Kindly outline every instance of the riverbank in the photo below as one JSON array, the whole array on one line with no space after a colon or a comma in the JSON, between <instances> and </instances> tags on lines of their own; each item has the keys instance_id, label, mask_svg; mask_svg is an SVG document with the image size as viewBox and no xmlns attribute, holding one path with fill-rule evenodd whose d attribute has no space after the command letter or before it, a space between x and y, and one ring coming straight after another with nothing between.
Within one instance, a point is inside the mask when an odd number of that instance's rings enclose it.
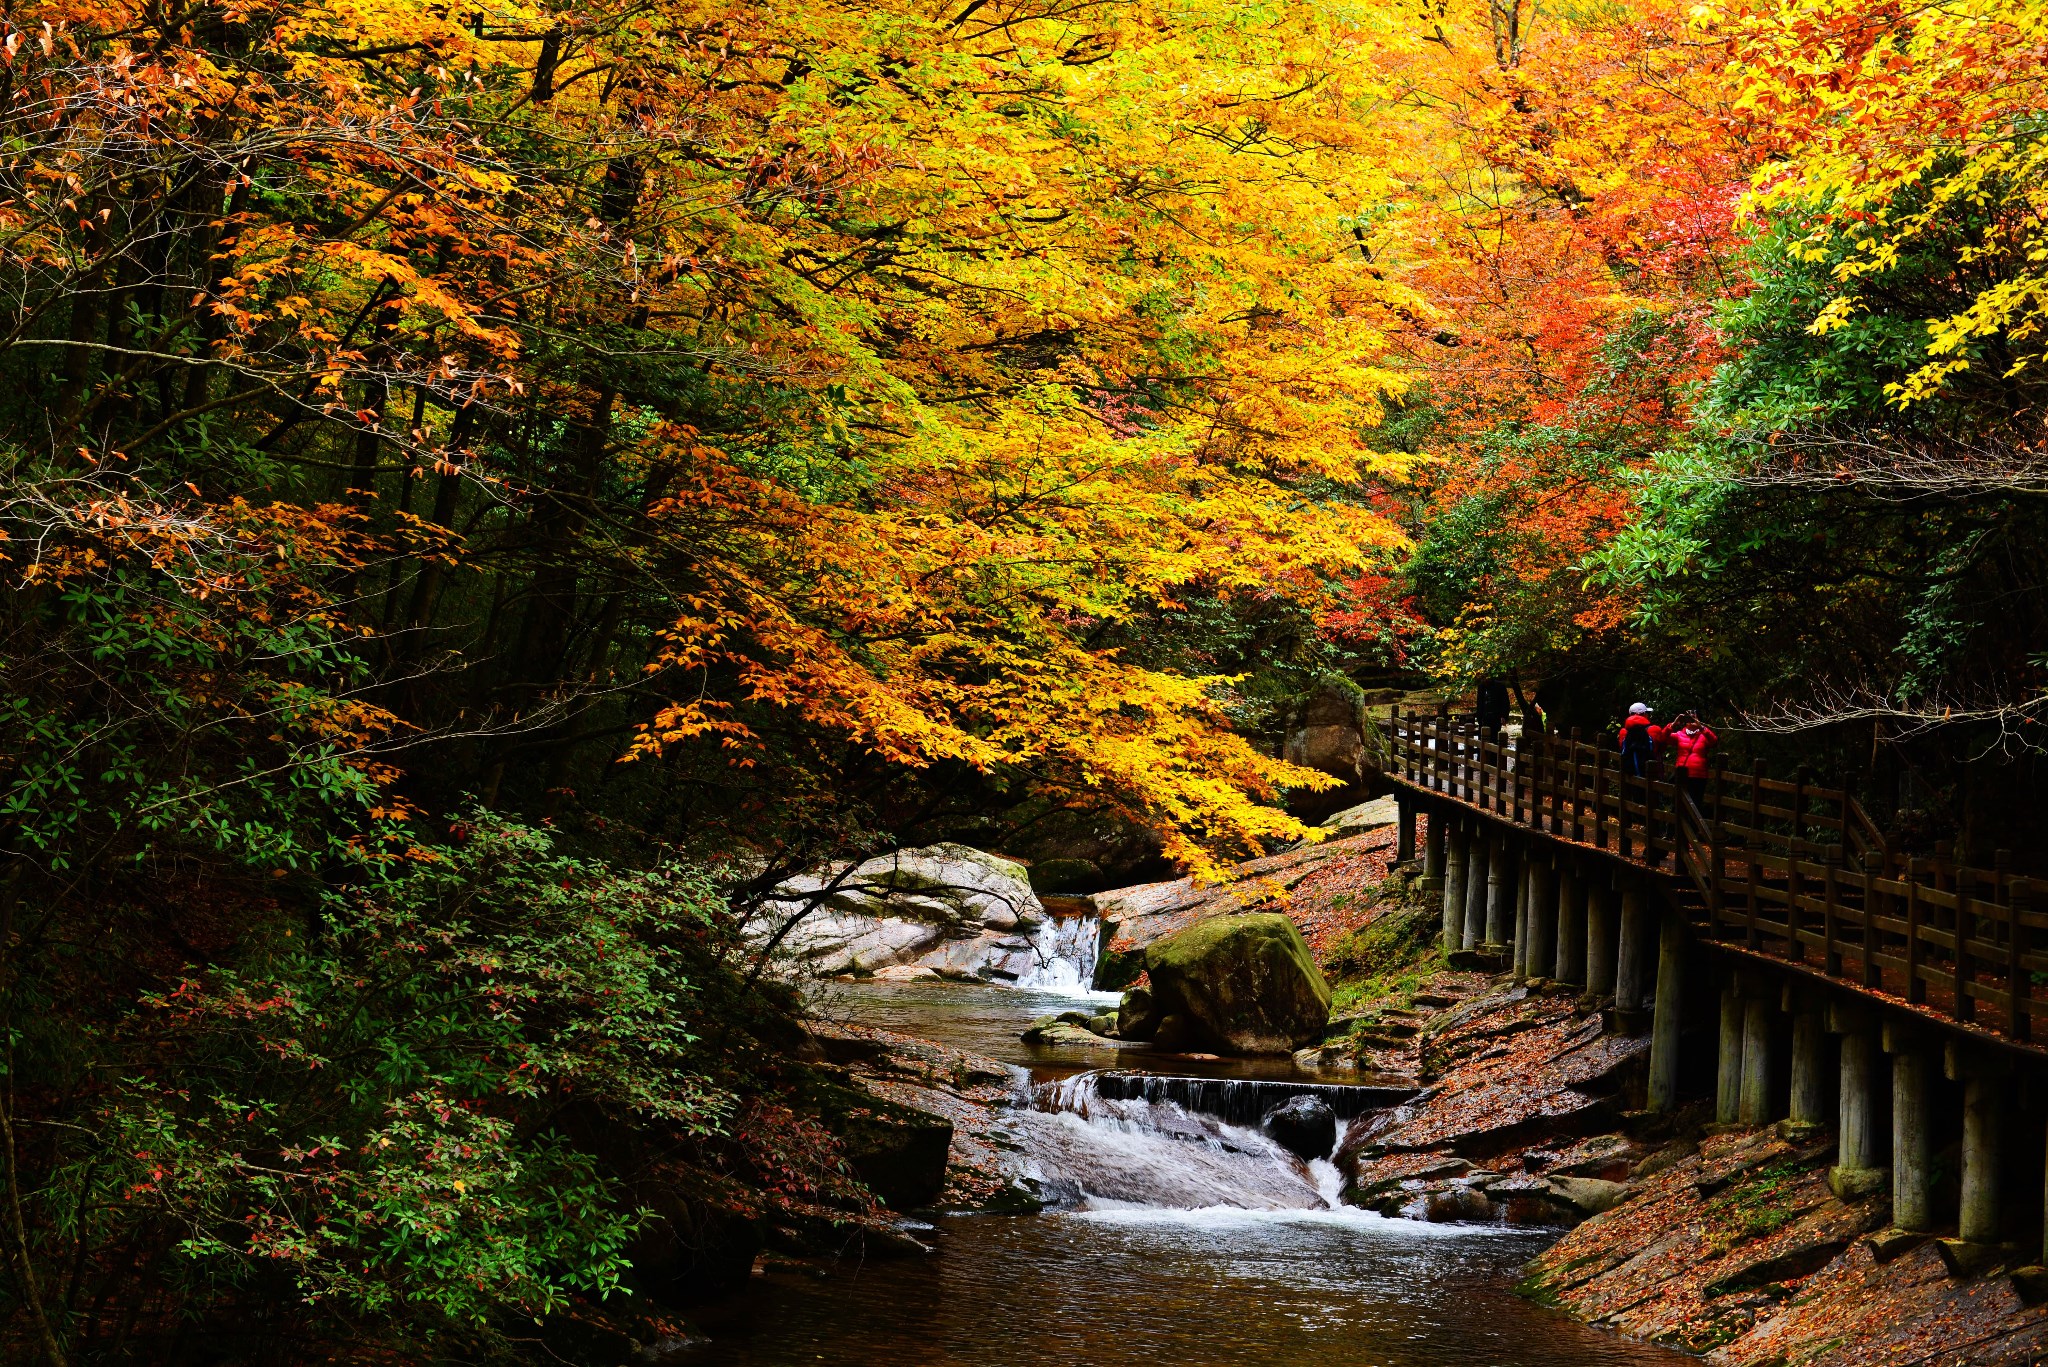
<instances>
[{"instance_id":1,"label":"riverbank","mask_svg":"<svg viewBox=\"0 0 2048 1367\"><path fill-rule=\"evenodd\" d=\"M1649 1044L1594 1001L1558 984L1524 985L1447 970L1436 950L1353 977L1329 947L1372 936L1375 925L1433 914L1437 904L1400 868L1354 891L1357 919L1318 953L1344 996L1367 1003L1340 1044L1378 1072L1413 1076L1423 1088L1410 1103L1352 1123L1339 1149L1347 1202L1419 1220L1561 1225L1568 1232L1530 1264L1523 1294L1600 1327L1691 1352L1728 1367L2030 1362L2048 1347L2048 1283L2035 1248L1961 1249L1938 1238L1893 1232L1884 1191L1839 1198L1827 1184L1835 1137L1788 1126L1741 1129L1716 1126L1705 1102L1665 1117L1641 1111ZM1302 909L1303 919L1327 917L1326 906Z\"/></svg>"}]
</instances>

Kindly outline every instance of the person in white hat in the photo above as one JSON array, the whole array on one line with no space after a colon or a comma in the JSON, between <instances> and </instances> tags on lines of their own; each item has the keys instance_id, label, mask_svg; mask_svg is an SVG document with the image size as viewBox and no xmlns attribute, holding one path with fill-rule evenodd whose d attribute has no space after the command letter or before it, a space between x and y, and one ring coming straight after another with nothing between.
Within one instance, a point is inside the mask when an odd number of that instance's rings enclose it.
<instances>
[{"instance_id":1,"label":"person in white hat","mask_svg":"<svg viewBox=\"0 0 2048 1367\"><path fill-rule=\"evenodd\" d=\"M1652 710L1648 704L1636 701L1631 707L1618 736L1624 772L1633 777L1641 777L1647 774L1649 765L1657 749L1664 742L1664 731L1651 720Z\"/></svg>"}]
</instances>

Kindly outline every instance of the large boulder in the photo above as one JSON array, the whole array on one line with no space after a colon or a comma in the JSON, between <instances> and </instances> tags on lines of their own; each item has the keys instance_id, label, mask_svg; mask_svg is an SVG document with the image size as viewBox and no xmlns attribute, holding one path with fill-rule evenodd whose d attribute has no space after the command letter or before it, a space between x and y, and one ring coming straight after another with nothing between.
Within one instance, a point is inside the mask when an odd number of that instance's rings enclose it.
<instances>
[{"instance_id":1,"label":"large boulder","mask_svg":"<svg viewBox=\"0 0 2048 1367\"><path fill-rule=\"evenodd\" d=\"M1050 935L1048 915L1022 864L961 845L944 843L898 851L854 864L796 877L782 883L749 931L759 940L769 939L792 914L815 902L777 944L781 955L804 975L888 975L919 981L927 977L1008 983L1030 978L1044 970L1043 957L1073 957L1064 943L1040 943Z\"/></svg>"},{"instance_id":2,"label":"large boulder","mask_svg":"<svg viewBox=\"0 0 2048 1367\"><path fill-rule=\"evenodd\" d=\"M1291 763L1318 770L1351 782L1363 777L1365 752L1360 703L1355 691L1331 685L1318 690L1297 713L1287 731L1284 742L1284 758Z\"/></svg>"},{"instance_id":3,"label":"large boulder","mask_svg":"<svg viewBox=\"0 0 2048 1367\"><path fill-rule=\"evenodd\" d=\"M1285 1054L1321 1038L1329 1016L1331 993L1298 930L1287 917L1273 913L1254 913L1204 921L1157 941L1146 950L1145 963L1161 1022L1177 1017L1190 1040L1232 1054Z\"/></svg>"},{"instance_id":4,"label":"large boulder","mask_svg":"<svg viewBox=\"0 0 2048 1367\"><path fill-rule=\"evenodd\" d=\"M954 1127L949 1119L851 1087L826 1081L817 1085L816 1099L826 1124L840 1140L850 1168L885 1204L899 1211L922 1208L934 1202L943 1190Z\"/></svg>"},{"instance_id":5,"label":"large boulder","mask_svg":"<svg viewBox=\"0 0 2048 1367\"><path fill-rule=\"evenodd\" d=\"M1263 1117L1260 1128L1266 1136L1303 1160L1326 1158L1336 1146L1337 1124L1334 1112L1326 1101L1314 1095L1300 1095L1274 1106Z\"/></svg>"},{"instance_id":6,"label":"large boulder","mask_svg":"<svg viewBox=\"0 0 2048 1367\"><path fill-rule=\"evenodd\" d=\"M830 888L822 905L831 911L863 917L921 920L959 932L1010 931L1034 928L1044 920L1044 911L1022 864L959 844L942 843L888 853L824 876L813 875L790 880L777 891L798 895Z\"/></svg>"}]
</instances>

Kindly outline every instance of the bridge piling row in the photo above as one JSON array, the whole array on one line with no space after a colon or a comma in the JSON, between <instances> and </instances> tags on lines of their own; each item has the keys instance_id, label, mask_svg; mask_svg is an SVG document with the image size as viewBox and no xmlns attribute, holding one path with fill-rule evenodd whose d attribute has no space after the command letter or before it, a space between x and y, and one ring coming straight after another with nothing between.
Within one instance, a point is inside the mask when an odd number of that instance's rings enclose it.
<instances>
[{"instance_id":1,"label":"bridge piling row","mask_svg":"<svg viewBox=\"0 0 2048 1367\"><path fill-rule=\"evenodd\" d=\"M1655 791L1594 762L1532 759L1473 730L1446 747L1442 719L1389 730L1406 748L1389 767L1412 808L1429 815L1421 851L1424 874L1442 894L1446 948L1473 952L1539 990L1576 987L1587 1006L1610 1006L1613 1028L1649 1035L1646 1105L1670 1113L1690 1096L1711 1095L1716 1123L1747 1128L1776 1124L1787 1137L1835 1136L1829 1184L1847 1202L1889 1193L1892 1227L1914 1235L1948 1234L1942 1253L1958 1271L2030 1228L2040 1228L2039 1262L2048 1267L2048 1053L2028 1027L2048 971L2048 921L2037 920L2035 886L2001 860L1996 875L1891 854L1860 829L1869 823L1844 797L1816 814L1804 805L1816 789L1749 776L1745 797L1723 799L1718 782L1706 807L1655 806ZM1694 1079L1684 1043L1694 1027L1717 1056Z\"/></svg>"}]
</instances>

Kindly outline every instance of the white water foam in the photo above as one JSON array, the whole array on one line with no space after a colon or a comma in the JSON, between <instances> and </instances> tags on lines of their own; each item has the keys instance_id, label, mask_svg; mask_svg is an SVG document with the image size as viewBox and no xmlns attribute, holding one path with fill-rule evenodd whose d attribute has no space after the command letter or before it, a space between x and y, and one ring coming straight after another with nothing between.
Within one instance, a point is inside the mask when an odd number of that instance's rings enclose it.
<instances>
[{"instance_id":1,"label":"white water foam","mask_svg":"<svg viewBox=\"0 0 2048 1367\"><path fill-rule=\"evenodd\" d=\"M1103 1096L1092 1073L1036 1085L1020 1117L1040 1188L1061 1215L1121 1225L1175 1227L1215 1234L1287 1223L1338 1226L1406 1240L1517 1232L1504 1225L1438 1224L1392 1217L1350 1206L1343 1201L1344 1176L1328 1157L1304 1162L1254 1128L1233 1124L1167 1099Z\"/></svg>"},{"instance_id":2,"label":"white water foam","mask_svg":"<svg viewBox=\"0 0 2048 1367\"><path fill-rule=\"evenodd\" d=\"M1010 984L1014 987L1093 1001L1120 1001L1120 994L1097 992L1091 986L1099 952L1101 920L1093 915L1049 917L1032 933L1031 964Z\"/></svg>"}]
</instances>

